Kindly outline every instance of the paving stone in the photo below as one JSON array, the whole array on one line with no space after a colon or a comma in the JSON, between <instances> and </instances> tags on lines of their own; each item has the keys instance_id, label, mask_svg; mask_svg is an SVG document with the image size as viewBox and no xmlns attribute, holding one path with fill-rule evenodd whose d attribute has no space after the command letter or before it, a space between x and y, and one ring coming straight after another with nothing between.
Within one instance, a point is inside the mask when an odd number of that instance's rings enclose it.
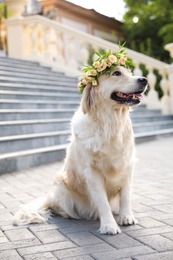
<instances>
[{"instance_id":1,"label":"paving stone","mask_svg":"<svg viewBox=\"0 0 173 260\"><path fill-rule=\"evenodd\" d=\"M86 255L90 255L93 256L90 254L97 252L106 252L107 255L110 254L110 251L117 252L117 250L112 248L112 247L107 244L96 244L92 246L75 247L77 248L75 248L69 249L57 251L54 252L54 255L58 257L58 259L62 259L69 258L71 259L73 257Z\"/></svg>"},{"instance_id":2,"label":"paving stone","mask_svg":"<svg viewBox=\"0 0 173 260\"><path fill-rule=\"evenodd\" d=\"M15 229L7 231L4 232L4 234L8 237L10 241L16 241L20 240L29 239L35 238L33 234L26 228L21 228L19 229L15 230L17 229Z\"/></svg>"},{"instance_id":3,"label":"paving stone","mask_svg":"<svg viewBox=\"0 0 173 260\"><path fill-rule=\"evenodd\" d=\"M6 238L8 237L2 236L0 236L0 244L3 243L9 242L10 241Z\"/></svg>"},{"instance_id":4,"label":"paving stone","mask_svg":"<svg viewBox=\"0 0 173 260\"><path fill-rule=\"evenodd\" d=\"M18 251L21 256L25 256L26 255L39 253L55 251L57 250L64 251L61 249L66 249L65 251L69 249L70 248L72 248L77 247L73 243L69 241L64 241L66 242L53 243L42 245L37 246L27 247L20 249L18 249Z\"/></svg>"},{"instance_id":5,"label":"paving stone","mask_svg":"<svg viewBox=\"0 0 173 260\"><path fill-rule=\"evenodd\" d=\"M92 260L95 258L90 257L92 256L86 255L81 256L83 255L74 257L66 258L64 259L69 260Z\"/></svg>"},{"instance_id":6,"label":"paving stone","mask_svg":"<svg viewBox=\"0 0 173 260\"><path fill-rule=\"evenodd\" d=\"M115 251L107 252L103 252L91 254L94 258L94 259L99 260L103 260L107 259L112 260L121 259L127 257L131 257L131 258L135 256L144 254L156 252L150 248L146 246L143 245L141 246L129 248L126 248Z\"/></svg>"},{"instance_id":7,"label":"paving stone","mask_svg":"<svg viewBox=\"0 0 173 260\"><path fill-rule=\"evenodd\" d=\"M161 226L165 226L165 225L164 223L153 219L149 217L144 217L146 218L138 218L138 224L145 228L157 227Z\"/></svg>"},{"instance_id":8,"label":"paving stone","mask_svg":"<svg viewBox=\"0 0 173 260\"><path fill-rule=\"evenodd\" d=\"M171 219L165 219L162 221L166 224L173 226L173 218L169 218Z\"/></svg>"},{"instance_id":9,"label":"paving stone","mask_svg":"<svg viewBox=\"0 0 173 260\"><path fill-rule=\"evenodd\" d=\"M159 252L168 251L173 250L173 241L168 240L170 239L165 238L160 235L149 235L151 236L138 237L139 241L158 251Z\"/></svg>"},{"instance_id":10,"label":"paving stone","mask_svg":"<svg viewBox=\"0 0 173 260\"><path fill-rule=\"evenodd\" d=\"M165 252L163 253L159 253L150 255L146 255L135 257L134 260L172 260L173 258L173 252Z\"/></svg>"},{"instance_id":11,"label":"paving stone","mask_svg":"<svg viewBox=\"0 0 173 260\"><path fill-rule=\"evenodd\" d=\"M98 235L100 238L101 239L110 245L117 249L125 248L130 247L142 246L140 245L142 244L138 241L130 237L123 233L120 234L116 236L108 235L104 236L106 235Z\"/></svg>"},{"instance_id":12,"label":"paving stone","mask_svg":"<svg viewBox=\"0 0 173 260\"><path fill-rule=\"evenodd\" d=\"M169 233L165 233L161 235L171 240L173 240L173 232Z\"/></svg>"},{"instance_id":13,"label":"paving stone","mask_svg":"<svg viewBox=\"0 0 173 260\"><path fill-rule=\"evenodd\" d=\"M20 257L18 253L14 250L8 250L6 251L0 251L0 259L3 260L15 260L13 259L17 260L21 260L23 258L21 257Z\"/></svg>"},{"instance_id":14,"label":"paving stone","mask_svg":"<svg viewBox=\"0 0 173 260\"><path fill-rule=\"evenodd\" d=\"M130 236L135 237L133 238L138 237L152 235L157 234L161 234L169 232L173 232L173 227L169 226L165 226L161 227L153 228L145 229L141 229L134 231L127 231L127 234Z\"/></svg>"},{"instance_id":15,"label":"paving stone","mask_svg":"<svg viewBox=\"0 0 173 260\"><path fill-rule=\"evenodd\" d=\"M48 223L42 224L37 224L20 227L13 226L12 221L13 214L17 211L22 203L29 201L41 196L50 190L53 177L60 167L59 163L45 166L17 173L5 174L0 177L0 259L9 260L14 260L23 259L30 260L35 259L40 260L49 259L87 260L98 259L114 260L118 259L125 260L173 260L173 204L172 200L173 192L172 188L173 184L173 177L172 173L173 165L172 157L173 149L172 143L173 137L153 142L137 145L137 151L140 159L137 163L133 184L133 211L140 224L129 226L121 226L122 233L116 236L104 235L100 235L98 231L99 225L99 221L91 220L83 220L65 219L59 216L54 216ZM159 152L161 146L163 152ZM164 153L164 161L162 158Z\"/></svg>"},{"instance_id":16,"label":"paving stone","mask_svg":"<svg viewBox=\"0 0 173 260\"><path fill-rule=\"evenodd\" d=\"M43 243L51 243L56 242L67 241L68 239L64 236L57 230L55 229L50 229L52 230L47 230L36 232L34 233L37 238Z\"/></svg>"},{"instance_id":17,"label":"paving stone","mask_svg":"<svg viewBox=\"0 0 173 260\"><path fill-rule=\"evenodd\" d=\"M43 253L28 255L23 257L23 259L28 260L57 260L57 259L53 254L48 252L49 253Z\"/></svg>"},{"instance_id":18,"label":"paving stone","mask_svg":"<svg viewBox=\"0 0 173 260\"><path fill-rule=\"evenodd\" d=\"M36 238L32 238L34 239L28 239L17 241L9 242L5 243L1 243L0 246L0 251L11 249L16 249L24 247L28 247L32 246L30 247L34 246L39 245L42 243Z\"/></svg>"},{"instance_id":19,"label":"paving stone","mask_svg":"<svg viewBox=\"0 0 173 260\"><path fill-rule=\"evenodd\" d=\"M103 240L100 239L93 234L89 232L85 231L83 232L79 232L68 234L68 238L74 242L76 244L80 246L92 245L97 244L103 243Z\"/></svg>"}]
</instances>

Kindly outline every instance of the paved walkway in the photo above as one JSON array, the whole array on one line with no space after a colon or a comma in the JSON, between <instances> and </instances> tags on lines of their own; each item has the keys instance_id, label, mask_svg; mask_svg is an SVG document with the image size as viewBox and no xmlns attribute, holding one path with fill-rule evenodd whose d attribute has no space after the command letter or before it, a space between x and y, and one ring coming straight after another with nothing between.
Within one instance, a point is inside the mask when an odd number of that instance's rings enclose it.
<instances>
[{"instance_id":1,"label":"paved walkway","mask_svg":"<svg viewBox=\"0 0 173 260\"><path fill-rule=\"evenodd\" d=\"M14 174L7 174L0 176L0 259L11 260L27 259L25 260L37 259L42 260L47 259L52 260L56 259L77 260L112 260L116 259L131 260L173 260L173 137L168 137L163 139L137 145L137 150L138 160L134 180L134 185L133 208L135 215L139 222L137 226L122 227L122 234L116 236L104 235L100 235L97 231L99 225L99 221L74 220L70 220L59 217L53 218L49 224L33 225L25 227L14 227L12 224L12 216L18 209L20 204L29 202L38 196L43 195L45 190L49 190L51 186L51 181L55 173L59 168L62 163L50 165Z\"/></svg>"}]
</instances>

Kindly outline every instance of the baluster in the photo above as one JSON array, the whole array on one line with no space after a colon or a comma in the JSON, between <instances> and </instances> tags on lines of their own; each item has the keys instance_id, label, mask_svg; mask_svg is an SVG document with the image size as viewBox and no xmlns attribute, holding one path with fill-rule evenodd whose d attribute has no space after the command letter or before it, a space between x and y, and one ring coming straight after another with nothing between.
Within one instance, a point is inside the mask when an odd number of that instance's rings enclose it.
<instances>
[{"instance_id":1,"label":"baluster","mask_svg":"<svg viewBox=\"0 0 173 260\"><path fill-rule=\"evenodd\" d=\"M168 79L166 79L166 77L165 73L162 73L162 78L160 82L160 86L163 92L163 95L161 99L161 111L163 115L167 115L171 113L171 108L169 92L170 87L170 83Z\"/></svg>"},{"instance_id":2,"label":"baluster","mask_svg":"<svg viewBox=\"0 0 173 260\"><path fill-rule=\"evenodd\" d=\"M135 65L135 69L133 71L133 75L136 76L142 76L143 74L142 70L140 69L139 64L137 61L133 61Z\"/></svg>"},{"instance_id":3,"label":"baluster","mask_svg":"<svg viewBox=\"0 0 173 260\"><path fill-rule=\"evenodd\" d=\"M50 29L49 27L45 28L44 33L45 31L43 39L45 48L44 55L44 60L49 61L51 59L50 56L49 52L50 42Z\"/></svg>"},{"instance_id":4,"label":"baluster","mask_svg":"<svg viewBox=\"0 0 173 260\"><path fill-rule=\"evenodd\" d=\"M74 38L72 37L68 39L69 44L68 45L68 55L67 62L69 67L75 69L73 70L77 70L77 66L76 55L76 48L74 40Z\"/></svg>"},{"instance_id":5,"label":"baluster","mask_svg":"<svg viewBox=\"0 0 173 260\"><path fill-rule=\"evenodd\" d=\"M56 47L57 40L57 36L55 30L51 28L49 28L49 44L48 48L49 58L50 61L55 61L57 58L57 45Z\"/></svg>"},{"instance_id":6,"label":"baluster","mask_svg":"<svg viewBox=\"0 0 173 260\"><path fill-rule=\"evenodd\" d=\"M58 32L57 35L57 41L56 45L57 51L57 56L56 61L62 65L63 65L65 64L64 51L63 37L61 32Z\"/></svg>"},{"instance_id":7,"label":"baluster","mask_svg":"<svg viewBox=\"0 0 173 260\"><path fill-rule=\"evenodd\" d=\"M149 74L147 76L148 82L150 89L150 90L147 96L146 103L147 101L147 108L152 109L160 109L160 103L157 91L155 89L155 85L157 80L156 76L153 72L153 69L152 68L148 68L149 72Z\"/></svg>"},{"instance_id":8,"label":"baluster","mask_svg":"<svg viewBox=\"0 0 173 260\"><path fill-rule=\"evenodd\" d=\"M37 31L36 30L37 24L34 24L31 28L32 30L31 35L32 49L31 58L34 59L37 57Z\"/></svg>"},{"instance_id":9,"label":"baluster","mask_svg":"<svg viewBox=\"0 0 173 260\"><path fill-rule=\"evenodd\" d=\"M31 39L32 29L29 25L25 24L23 25L24 35L25 43L25 47L24 52L25 50L24 56L28 58L30 58L32 51L32 41Z\"/></svg>"},{"instance_id":10,"label":"baluster","mask_svg":"<svg viewBox=\"0 0 173 260\"><path fill-rule=\"evenodd\" d=\"M88 48L83 45L83 46L80 51L80 56L82 64L82 65L85 64L83 65L88 65L89 55L89 53Z\"/></svg>"},{"instance_id":11,"label":"baluster","mask_svg":"<svg viewBox=\"0 0 173 260\"><path fill-rule=\"evenodd\" d=\"M44 29L42 25L40 24L38 24L37 29L37 52L39 57L43 58L43 55L45 51L44 38Z\"/></svg>"}]
</instances>

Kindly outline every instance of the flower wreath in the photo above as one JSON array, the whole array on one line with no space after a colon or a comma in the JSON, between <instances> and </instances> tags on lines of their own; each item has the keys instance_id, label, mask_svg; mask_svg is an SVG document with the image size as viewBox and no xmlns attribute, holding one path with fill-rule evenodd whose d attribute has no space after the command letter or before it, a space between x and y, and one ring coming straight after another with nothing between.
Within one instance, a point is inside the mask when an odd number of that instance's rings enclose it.
<instances>
[{"instance_id":1,"label":"flower wreath","mask_svg":"<svg viewBox=\"0 0 173 260\"><path fill-rule=\"evenodd\" d=\"M114 54L112 54L111 50L102 54L98 52L94 52L98 57L93 63L91 66L85 66L83 70L82 71L82 75L79 80L78 85L79 93L82 94L84 89L88 83L92 83L93 87L98 85L98 77L103 74L110 75L116 66L123 66L128 69L130 70L135 67L131 60L127 59L127 53L124 47L125 43L121 46L119 44L119 51Z\"/></svg>"}]
</instances>

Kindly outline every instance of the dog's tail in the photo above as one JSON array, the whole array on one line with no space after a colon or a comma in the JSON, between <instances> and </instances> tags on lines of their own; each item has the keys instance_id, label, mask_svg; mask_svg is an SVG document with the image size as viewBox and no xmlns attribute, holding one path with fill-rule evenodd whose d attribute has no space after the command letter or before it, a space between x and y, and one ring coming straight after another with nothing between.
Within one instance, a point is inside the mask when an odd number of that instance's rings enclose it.
<instances>
[{"instance_id":1,"label":"dog's tail","mask_svg":"<svg viewBox=\"0 0 173 260\"><path fill-rule=\"evenodd\" d=\"M37 199L33 202L23 206L22 207L14 216L13 220L13 224L18 226L23 225L25 225L37 223L43 223L50 218L51 214L51 212L46 205L47 205L46 201L46 196L43 198L41 198Z\"/></svg>"}]
</instances>

